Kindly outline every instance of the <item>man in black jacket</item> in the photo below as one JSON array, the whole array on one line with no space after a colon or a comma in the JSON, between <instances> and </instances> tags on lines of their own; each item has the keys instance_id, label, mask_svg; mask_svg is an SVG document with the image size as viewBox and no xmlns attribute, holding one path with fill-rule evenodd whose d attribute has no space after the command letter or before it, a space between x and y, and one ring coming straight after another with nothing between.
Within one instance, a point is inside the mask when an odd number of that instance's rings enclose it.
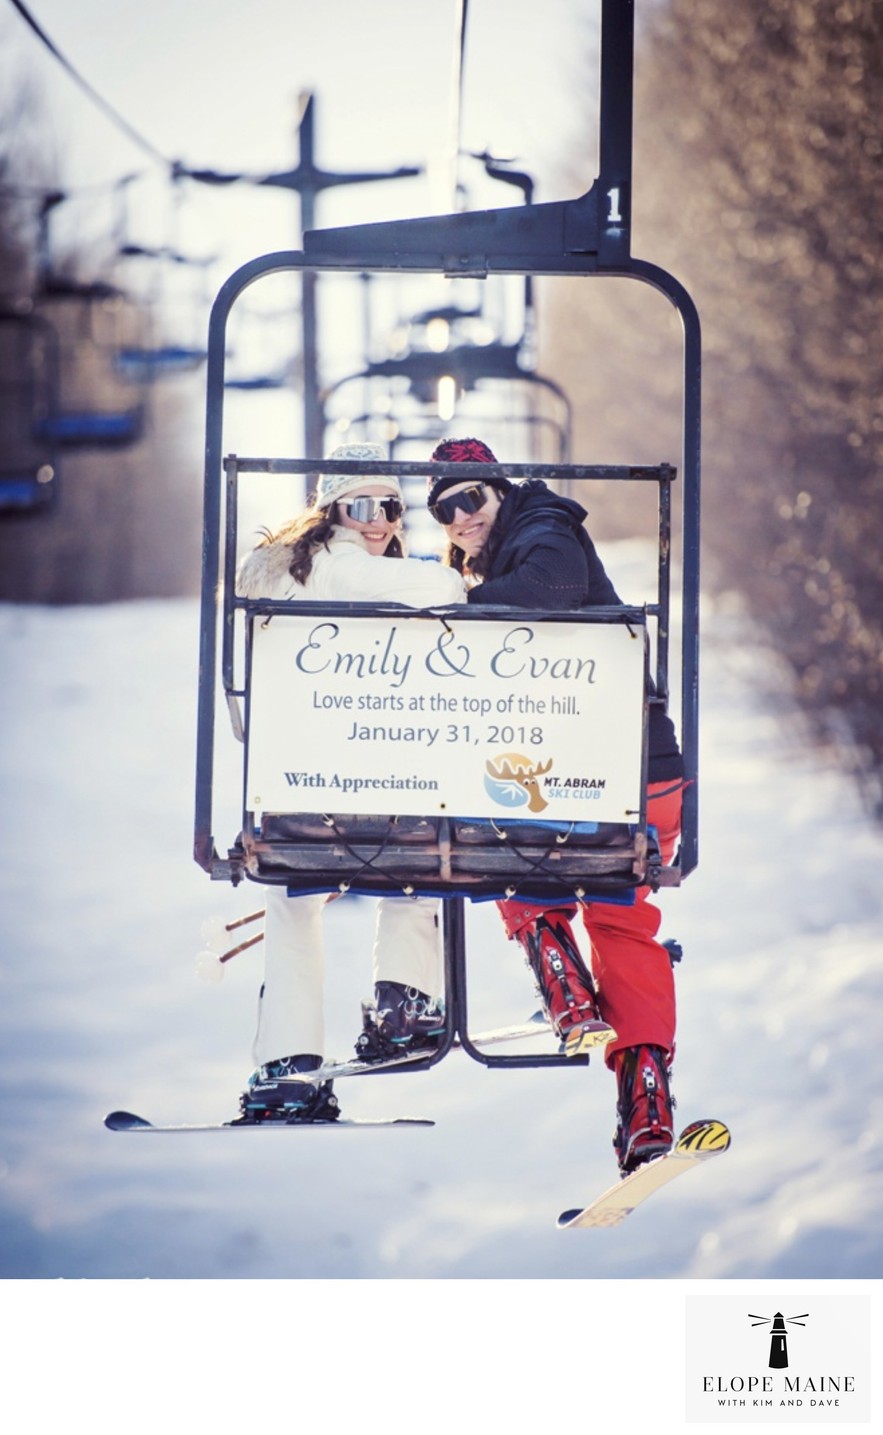
<instances>
[{"instance_id":1,"label":"man in black jacket","mask_svg":"<svg viewBox=\"0 0 883 1435\"><path fill-rule=\"evenodd\" d=\"M594 901L582 904L583 920L591 942L591 973L583 961L570 923L577 909L573 901L542 903L516 899L498 902L508 936L520 942L539 987L547 1014L569 1053L603 1044L607 1064L616 1073L618 1085L617 1122L614 1144L623 1175L672 1146L674 1136L669 1075L675 1047L675 992L669 953L656 939L661 913L647 901L649 888L639 888L633 906ZM495 475L486 482L449 475L430 481L428 505L433 517L444 527L449 543L447 561L467 579L469 602L555 611L621 603L584 526L585 509L534 479L517 484ZM657 828L663 862L671 862L679 831L684 768L673 725L661 706L650 705L647 821ZM497 463L492 451L478 439L451 439L437 445L431 460L448 463Z\"/></svg>"}]
</instances>

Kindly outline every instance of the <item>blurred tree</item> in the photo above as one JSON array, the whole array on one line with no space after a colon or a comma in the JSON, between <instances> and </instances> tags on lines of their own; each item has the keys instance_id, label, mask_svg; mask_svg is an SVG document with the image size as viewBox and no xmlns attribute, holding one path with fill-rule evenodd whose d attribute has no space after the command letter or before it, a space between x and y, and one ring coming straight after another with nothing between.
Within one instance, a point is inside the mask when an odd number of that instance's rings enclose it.
<instances>
[{"instance_id":1,"label":"blurred tree","mask_svg":"<svg viewBox=\"0 0 883 1435\"><path fill-rule=\"evenodd\" d=\"M33 119L37 104L36 93L25 75L8 72L7 65L0 72L0 298L19 292L28 287L28 256L34 242L33 227L29 222L30 212L21 195L21 175L39 171L40 158L34 137Z\"/></svg>"},{"instance_id":2,"label":"blurred tree","mask_svg":"<svg viewBox=\"0 0 883 1435\"><path fill-rule=\"evenodd\" d=\"M883 371L881 332L883 201L883 6L873 0L668 0L643 10L636 57L634 252L674 272L686 283L699 307L704 336L704 478L707 579L718 588L738 588L794 674L797 692L819 735L858 776L868 804L883 818ZM667 432L664 413L678 380L677 364L655 362L661 339L639 323L623 363L602 376L611 400L639 384L639 403L620 424L640 433ZM611 336L623 322L586 293L583 311L550 314L548 367L570 388L583 381L591 355L575 341L590 303L592 324Z\"/></svg>"}]
</instances>

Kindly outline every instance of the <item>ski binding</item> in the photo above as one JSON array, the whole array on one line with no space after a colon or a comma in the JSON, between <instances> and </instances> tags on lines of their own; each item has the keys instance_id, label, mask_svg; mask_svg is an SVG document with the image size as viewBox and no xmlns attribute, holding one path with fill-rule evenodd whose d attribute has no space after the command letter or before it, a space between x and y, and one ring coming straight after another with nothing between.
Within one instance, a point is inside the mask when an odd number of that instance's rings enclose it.
<instances>
[{"instance_id":1,"label":"ski binding","mask_svg":"<svg viewBox=\"0 0 883 1435\"><path fill-rule=\"evenodd\" d=\"M433 1049L425 1047L413 1050L405 1049L398 1053L371 1061L358 1058L343 1059L326 1062L314 1071L298 1072L297 1079L311 1085L318 1085L330 1080L369 1073L390 1071L416 1063L433 1055Z\"/></svg>"},{"instance_id":2,"label":"ski binding","mask_svg":"<svg viewBox=\"0 0 883 1435\"><path fill-rule=\"evenodd\" d=\"M540 1036L554 1036L555 1034L543 1011L536 1011L526 1022L480 1032L475 1034L467 1033L468 1038L472 1045L479 1047L489 1046L504 1042ZM461 1047L462 1043L459 1038L455 1038L453 1045L455 1049Z\"/></svg>"}]
</instances>

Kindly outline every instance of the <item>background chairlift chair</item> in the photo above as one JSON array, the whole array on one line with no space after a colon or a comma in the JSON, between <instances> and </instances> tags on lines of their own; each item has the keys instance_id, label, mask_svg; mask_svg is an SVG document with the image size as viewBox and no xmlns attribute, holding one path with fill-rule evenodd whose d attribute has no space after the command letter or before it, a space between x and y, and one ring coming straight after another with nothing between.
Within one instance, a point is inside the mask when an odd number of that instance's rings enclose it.
<instances>
[{"instance_id":1,"label":"background chairlift chair","mask_svg":"<svg viewBox=\"0 0 883 1435\"><path fill-rule=\"evenodd\" d=\"M33 514L47 511L55 501L59 479L58 446L50 433L43 437L36 432L41 419L56 415L58 402L58 355L57 336L52 326L29 310L25 312L0 308L0 516Z\"/></svg>"}]
</instances>

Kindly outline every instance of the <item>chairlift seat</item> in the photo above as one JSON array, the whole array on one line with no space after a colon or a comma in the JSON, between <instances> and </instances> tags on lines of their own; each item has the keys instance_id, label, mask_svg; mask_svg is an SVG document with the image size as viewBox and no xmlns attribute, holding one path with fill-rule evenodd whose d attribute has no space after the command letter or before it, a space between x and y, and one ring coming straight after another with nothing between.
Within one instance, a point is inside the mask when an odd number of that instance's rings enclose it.
<instances>
[{"instance_id":1,"label":"chairlift seat","mask_svg":"<svg viewBox=\"0 0 883 1435\"><path fill-rule=\"evenodd\" d=\"M257 375L252 377L226 378L224 382L226 388L246 392L255 392L267 390L278 390L284 387L286 382L285 377L277 375Z\"/></svg>"},{"instance_id":2,"label":"chairlift seat","mask_svg":"<svg viewBox=\"0 0 883 1435\"><path fill-rule=\"evenodd\" d=\"M259 825L245 828L229 857L254 881L285 884L292 892L345 890L363 894L467 896L475 900L507 897L592 899L620 895L630 900L639 883L657 884L662 874L654 829L646 833L629 824L511 820L335 814L263 814Z\"/></svg>"},{"instance_id":3,"label":"chairlift seat","mask_svg":"<svg viewBox=\"0 0 883 1435\"><path fill-rule=\"evenodd\" d=\"M169 374L194 371L206 361L207 353L206 349L171 344L154 348L124 347L116 351L115 358L116 369L127 378L143 382Z\"/></svg>"},{"instance_id":4,"label":"chairlift seat","mask_svg":"<svg viewBox=\"0 0 883 1435\"><path fill-rule=\"evenodd\" d=\"M26 513L43 511L51 505L54 500L56 489L53 470L48 465L48 477L45 468L33 470L0 473L0 513Z\"/></svg>"},{"instance_id":5,"label":"chairlift seat","mask_svg":"<svg viewBox=\"0 0 883 1435\"><path fill-rule=\"evenodd\" d=\"M40 418L34 426L34 435L38 440L57 444L61 449L120 447L136 442L141 436L144 418L143 409L139 408L115 412L88 411L61 413Z\"/></svg>"}]
</instances>

